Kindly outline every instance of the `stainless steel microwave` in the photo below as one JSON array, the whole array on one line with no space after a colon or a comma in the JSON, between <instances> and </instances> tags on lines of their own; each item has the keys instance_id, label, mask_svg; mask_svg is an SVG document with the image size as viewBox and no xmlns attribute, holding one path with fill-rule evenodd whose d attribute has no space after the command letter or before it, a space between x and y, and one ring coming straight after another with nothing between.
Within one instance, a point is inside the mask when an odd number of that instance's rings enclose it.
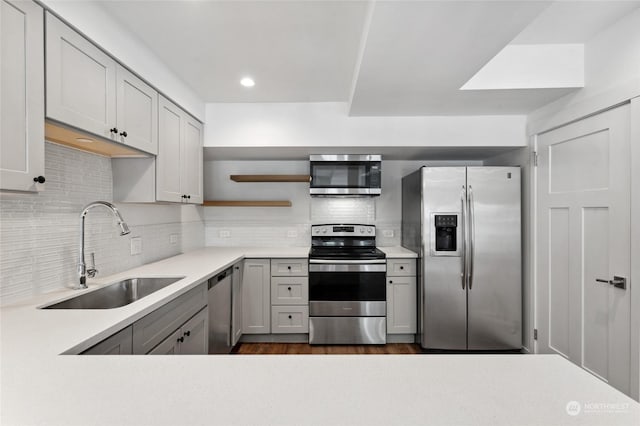
<instances>
[{"instance_id":1,"label":"stainless steel microwave","mask_svg":"<svg viewBox=\"0 0 640 426\"><path fill-rule=\"evenodd\" d=\"M377 196L381 194L381 155L310 155L310 195L315 196Z\"/></svg>"}]
</instances>

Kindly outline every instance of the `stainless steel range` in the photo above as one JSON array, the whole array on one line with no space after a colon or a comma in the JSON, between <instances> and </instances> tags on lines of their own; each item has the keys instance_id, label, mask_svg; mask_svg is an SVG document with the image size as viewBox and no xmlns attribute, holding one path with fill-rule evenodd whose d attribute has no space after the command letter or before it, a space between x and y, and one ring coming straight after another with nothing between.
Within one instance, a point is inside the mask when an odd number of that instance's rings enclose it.
<instances>
[{"instance_id":1,"label":"stainless steel range","mask_svg":"<svg viewBox=\"0 0 640 426\"><path fill-rule=\"evenodd\" d=\"M309 256L309 344L386 344L386 255L375 247L375 225L340 224L338 225L312 225L312 245Z\"/></svg>"}]
</instances>

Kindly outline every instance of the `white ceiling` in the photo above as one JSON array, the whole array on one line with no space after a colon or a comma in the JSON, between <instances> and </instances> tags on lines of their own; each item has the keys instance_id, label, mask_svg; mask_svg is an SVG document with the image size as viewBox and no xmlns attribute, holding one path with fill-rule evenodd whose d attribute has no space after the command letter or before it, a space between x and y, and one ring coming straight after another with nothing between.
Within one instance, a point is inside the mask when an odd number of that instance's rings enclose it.
<instances>
[{"instance_id":1,"label":"white ceiling","mask_svg":"<svg viewBox=\"0 0 640 426\"><path fill-rule=\"evenodd\" d=\"M350 115L391 116L493 114L526 114L576 88L550 88L495 90L458 90L508 44L584 43L600 31L640 5L639 1L559 1L357 1L237 1L117 0L99 2L105 10L132 32L207 102L351 102ZM255 78L256 86L249 90L239 85L240 78L247 75Z\"/></svg>"}]
</instances>

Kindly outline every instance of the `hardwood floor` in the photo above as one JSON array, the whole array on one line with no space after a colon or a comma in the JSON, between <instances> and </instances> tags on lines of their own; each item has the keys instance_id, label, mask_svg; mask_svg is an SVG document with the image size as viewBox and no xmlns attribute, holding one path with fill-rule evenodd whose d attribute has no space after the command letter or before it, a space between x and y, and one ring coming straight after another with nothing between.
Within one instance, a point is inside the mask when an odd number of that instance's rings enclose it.
<instances>
[{"instance_id":1,"label":"hardwood floor","mask_svg":"<svg viewBox=\"0 0 640 426\"><path fill-rule=\"evenodd\" d=\"M422 354L421 348L416 344L398 344L376 345L311 345L304 343L240 343L233 351L234 354L245 355L278 355L289 354L293 355L310 354L352 355L375 354Z\"/></svg>"}]
</instances>

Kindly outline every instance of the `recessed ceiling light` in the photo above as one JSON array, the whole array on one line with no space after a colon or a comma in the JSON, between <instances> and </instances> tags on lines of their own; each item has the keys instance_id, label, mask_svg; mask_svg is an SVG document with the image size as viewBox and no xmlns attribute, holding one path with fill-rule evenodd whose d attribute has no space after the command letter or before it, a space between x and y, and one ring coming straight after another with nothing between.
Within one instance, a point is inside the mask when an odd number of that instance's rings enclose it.
<instances>
[{"instance_id":1,"label":"recessed ceiling light","mask_svg":"<svg viewBox=\"0 0 640 426\"><path fill-rule=\"evenodd\" d=\"M241 79L240 84L245 87L252 87L255 85L255 81L251 78L249 77L245 77Z\"/></svg>"},{"instance_id":2,"label":"recessed ceiling light","mask_svg":"<svg viewBox=\"0 0 640 426\"><path fill-rule=\"evenodd\" d=\"M93 139L85 138L80 137L82 138L76 138L77 143L78 142L85 143L91 143L95 141Z\"/></svg>"}]
</instances>

